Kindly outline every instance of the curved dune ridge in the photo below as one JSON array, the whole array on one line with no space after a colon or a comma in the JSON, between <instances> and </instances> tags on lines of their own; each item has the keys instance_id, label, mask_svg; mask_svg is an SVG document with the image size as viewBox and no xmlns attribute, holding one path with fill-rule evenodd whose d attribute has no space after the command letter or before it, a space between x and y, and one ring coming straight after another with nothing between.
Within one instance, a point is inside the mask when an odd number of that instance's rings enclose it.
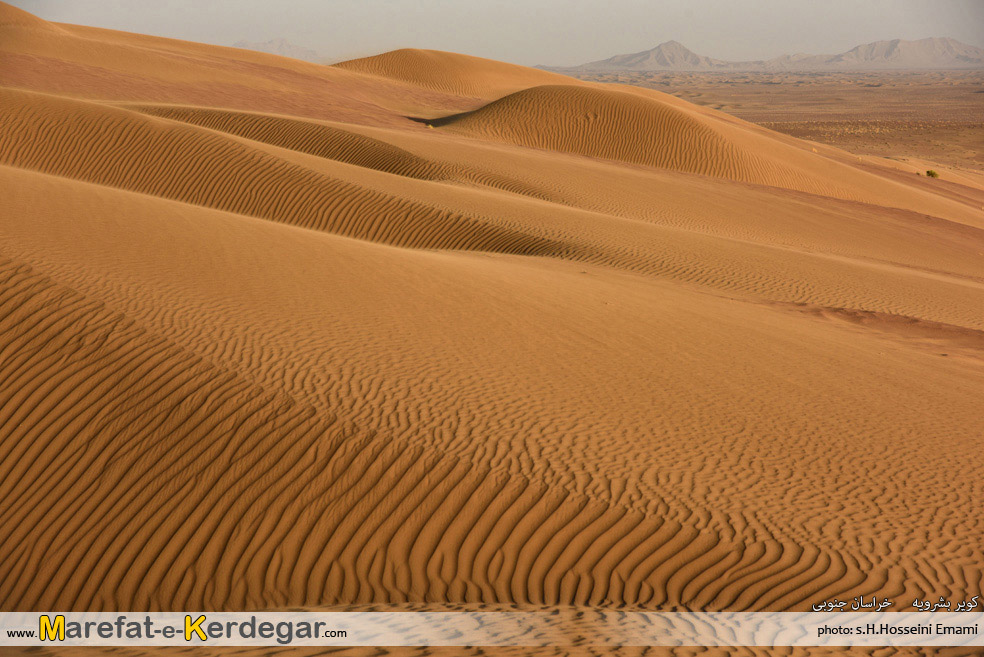
<instances>
[{"instance_id":1,"label":"curved dune ridge","mask_svg":"<svg viewBox=\"0 0 984 657\"><path fill-rule=\"evenodd\" d=\"M459 182L483 185L529 196L542 197L547 193L518 179L468 166L453 166L420 156L382 140L322 123L268 115L230 111L219 109L173 106L136 105L131 108L150 115L192 124L286 149L375 170L421 180Z\"/></svg>"},{"instance_id":2,"label":"curved dune ridge","mask_svg":"<svg viewBox=\"0 0 984 657\"><path fill-rule=\"evenodd\" d=\"M0 28L18 28L36 30L56 31L60 29L56 25L42 19L26 11L5 3L0 6Z\"/></svg>"},{"instance_id":3,"label":"curved dune ridge","mask_svg":"<svg viewBox=\"0 0 984 657\"><path fill-rule=\"evenodd\" d=\"M419 87L466 96L491 99L519 89L536 85L553 84L582 84L575 79L555 73L482 58L434 50L412 49L401 49L382 54L338 63L333 67L410 83Z\"/></svg>"},{"instance_id":4,"label":"curved dune ridge","mask_svg":"<svg viewBox=\"0 0 984 657\"><path fill-rule=\"evenodd\" d=\"M566 85L548 85L524 89L494 101L478 109L433 120L431 124L459 134L539 148L791 189L833 197L891 205L896 203L899 195L913 196L905 189L822 157L807 150L730 121L666 101L668 96L647 90L627 91ZM932 207L921 199L913 199L917 207Z\"/></svg>"},{"instance_id":5,"label":"curved dune ridge","mask_svg":"<svg viewBox=\"0 0 984 657\"><path fill-rule=\"evenodd\" d=\"M0 102L4 110L3 126L13 137L0 144L0 162L199 205L335 233L399 245L501 251L532 255L553 250L553 244L491 225L482 226L480 220L380 192L362 188L292 164L218 135L145 118L141 115L101 105L7 90L0 92ZM353 158L367 166L380 159L389 161L384 167L425 176L429 166L396 148L351 133L323 128L318 143L342 161ZM107 130L116 134L113 140L105 139ZM288 139L298 136L288 132Z\"/></svg>"},{"instance_id":6,"label":"curved dune ridge","mask_svg":"<svg viewBox=\"0 0 984 657\"><path fill-rule=\"evenodd\" d=\"M449 179L452 175L441 166L381 140L329 126L288 118L257 114L191 107L171 106L134 106L136 110L149 115L192 124L284 148L360 166L423 180L436 180Z\"/></svg>"},{"instance_id":7,"label":"curved dune ridge","mask_svg":"<svg viewBox=\"0 0 984 657\"><path fill-rule=\"evenodd\" d=\"M63 94L78 98L180 103L280 113L306 117L354 120L381 125L405 122L407 112L441 111L449 106L468 107L470 103L452 95L334 67L328 67L249 50L236 49L83 26L50 23L4 3L0 7L0 85Z\"/></svg>"},{"instance_id":8,"label":"curved dune ridge","mask_svg":"<svg viewBox=\"0 0 984 657\"><path fill-rule=\"evenodd\" d=\"M856 163L855 158L832 149L834 157L820 155L816 147L651 89L589 83L548 72L451 53L407 49L343 63L333 66L443 91L470 94L489 102L461 113L427 116L428 123L457 133L521 145L673 169L895 207L910 207L929 214L940 213L939 200L844 163ZM978 217L961 213L962 219L980 227ZM483 86L475 80L488 81L492 86Z\"/></svg>"},{"instance_id":9,"label":"curved dune ridge","mask_svg":"<svg viewBox=\"0 0 984 657\"><path fill-rule=\"evenodd\" d=\"M406 50L327 67L243 51L46 22L0 3L0 155L0 548L0 608L7 610L265 609L346 605L598 606L652 609L801 610L822 599L865 596L967 598L981 593L984 348L984 231L979 188L906 176L838 150L814 147L655 92L583 83L554 74L450 53Z\"/></svg>"},{"instance_id":10,"label":"curved dune ridge","mask_svg":"<svg viewBox=\"0 0 984 657\"><path fill-rule=\"evenodd\" d=\"M448 126L458 131L531 147L542 148L699 173L716 174L722 177L747 178L756 163L691 114L630 94L566 85L536 86L516 92L471 112L434 121L436 126ZM645 128L639 139L624 138L626 130L636 126Z\"/></svg>"}]
</instances>

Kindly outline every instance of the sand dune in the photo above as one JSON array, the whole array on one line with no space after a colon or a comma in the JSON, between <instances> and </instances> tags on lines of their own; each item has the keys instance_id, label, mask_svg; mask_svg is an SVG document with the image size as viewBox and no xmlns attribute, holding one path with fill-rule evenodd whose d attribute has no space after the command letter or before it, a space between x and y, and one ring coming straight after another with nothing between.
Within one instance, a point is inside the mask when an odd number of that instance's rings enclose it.
<instances>
[{"instance_id":1,"label":"sand dune","mask_svg":"<svg viewBox=\"0 0 984 657\"><path fill-rule=\"evenodd\" d=\"M532 419L514 415L532 400L544 400L574 353L584 364L614 362L624 375L655 371L628 361L654 349L663 355L691 316L733 327L705 329L703 340L722 357L738 347L720 336L751 322L765 334L754 358L773 369L803 347L781 346L789 331L809 332L818 353L835 353L851 342L836 325L816 328L810 316L780 314L721 309L725 301L660 288L637 292L635 315L671 314L639 337L640 350L622 354L627 344L586 346L586 335L613 328L613 319L592 309L619 288L611 281L579 282L575 273L408 252L395 259L387 248L328 238L286 249L275 225L168 204L152 211L144 197L116 191L94 199L88 185L18 173L8 186L28 190L12 198L14 212L27 213L30 201L44 221L6 241L5 251L29 261L41 258L66 281L60 286L22 265L8 264L9 304L3 313L15 334L11 391L19 396L5 421L69 440L82 434L111 440L102 449L76 454L68 445L25 440L14 446L15 464L37 464L3 479L15 490L28 486L6 513L16 531L6 563L16 563L19 582L60 576L31 561L39 555L79 559L75 583L10 589L10 603L30 607L97 606L242 608L292 604L451 599L488 602L739 606L758 609L780 600L793 605L817 587L837 591L866 582L862 567L841 555L775 540L795 516L793 509L770 508L776 527L750 525L737 533L718 513L744 512L803 493L798 509L819 513L809 491L830 480L852 487L878 460L818 472L804 444L772 466L798 475L798 482L721 480L720 471L739 466L725 444L782 440L761 427L744 439L722 412L737 392L724 390L698 403L696 418L683 415L697 401L688 393L662 394L661 409L645 409L657 389L689 375L670 363L662 364L661 383L630 396L590 400L601 392L590 380L565 389L580 405L558 401ZM756 423L866 423L896 403L867 399L857 409L790 394L799 418L764 415ZM487 371L498 355L469 353L476 340L508 345L512 328L495 321L505 297L513 301L512 323L525 324L527 337L552 327L551 340L511 347L527 366L517 373ZM425 360L439 363L445 374L428 376L429 399L458 399L475 417L463 428L412 404ZM923 522L935 501L898 492L902 499L869 509L867 522ZM908 436L884 435L889 445L922 453L906 473L911 484L940 491L951 488L922 460L930 456L912 429ZM406 329L406 312L429 298L435 320L468 310L455 335ZM615 431L645 436L612 417L629 412L655 429L633 459ZM957 525L942 546L950 569L972 567ZM212 242L237 230L237 252L203 263ZM75 247L91 230L129 255ZM417 285L396 287L368 274L393 265ZM350 368L393 357L391 380ZM58 500L72 501L60 524L35 523ZM58 363L57 375L36 389L29 382L46 361ZM136 517L155 530L147 536L128 534L118 519ZM881 368L910 368L891 356L871 354L871 377ZM961 368L946 368L950 402L960 398ZM83 204L98 222L73 227L71 209ZM282 575L250 595L250 572ZM309 366L269 361L289 348ZM187 514L208 514L187 522L168 498L173 487ZM92 368L101 373L82 397L78 384ZM645 454L659 455L668 472L650 471ZM93 306L92 298L112 299L126 311ZM964 408L972 414L974 384L966 380ZM951 416L948 436L974 418ZM949 452L972 461L972 441ZM312 236L293 228L288 242L311 242ZM147 423L120 424L136 407ZM363 502L347 511L344 490L358 483L350 498ZM681 579L679 568L689 562L707 563ZM931 398L935 378L911 393ZM815 449L834 449L833 427ZM242 262L252 260L255 280L243 279ZM215 575L186 581L188 567ZM702 436L696 445L659 436ZM363 514L392 519L375 529ZM851 345L850 359L862 358L864 343ZM164 258L152 254L161 243L173 245ZM269 262L278 262L278 281L269 281ZM432 438L415 437L429 423L435 423ZM315 330L316 317L331 317L331 326ZM355 417L376 428L361 436ZM82 494L97 484L111 496ZM688 376L703 381L712 374L701 368ZM416 373L418 382L405 389L399 381ZM252 518L249 532L236 531L244 517ZM79 538L66 545L57 540L70 531ZM135 226L114 221L113 214L129 217ZM563 433L550 426L577 420ZM374 419L366 405L387 410ZM87 592L96 574L104 586ZM215 291L194 290L209 279ZM37 197L58 200L38 208ZM377 317L359 319L369 307ZM307 285L293 271L307 272Z\"/></svg>"},{"instance_id":2,"label":"sand dune","mask_svg":"<svg viewBox=\"0 0 984 657\"><path fill-rule=\"evenodd\" d=\"M408 246L439 246L534 254L545 245L493 226L482 226L447 210L355 185L306 169L221 136L102 105L10 91L4 93L5 118L14 137L6 141L0 159L26 168L247 215L332 232ZM337 130L335 143L341 157L354 150L356 158L390 158L390 167L407 167L398 149ZM414 172L421 167L408 153L402 153ZM105 140L107 126L115 126L117 139ZM77 149L61 148L61 143L77 143ZM265 189L272 182L272 190L259 193L249 190ZM44 142L33 137L40 133L48 135ZM319 138L324 139L329 129L325 128Z\"/></svg>"},{"instance_id":3,"label":"sand dune","mask_svg":"<svg viewBox=\"0 0 984 657\"><path fill-rule=\"evenodd\" d=\"M938 189L835 149L807 144L652 91L583 83L544 72L445 53L406 50L328 68L242 51L49 23L1 5L4 60L0 107L0 382L0 608L10 609L248 609L359 604L605 605L663 609L805 609L819 599L861 595L968 597L982 592L981 392L984 388L984 219L974 190L955 181Z\"/></svg>"},{"instance_id":4,"label":"sand dune","mask_svg":"<svg viewBox=\"0 0 984 657\"><path fill-rule=\"evenodd\" d=\"M419 87L466 96L491 99L528 87L547 84L580 84L572 78L551 72L465 55L434 50L402 49L378 55L339 63L335 67L408 83Z\"/></svg>"},{"instance_id":5,"label":"sand dune","mask_svg":"<svg viewBox=\"0 0 984 657\"><path fill-rule=\"evenodd\" d=\"M255 51L221 47L95 28L46 22L7 4L0 5L0 85L99 100L140 100L169 103L187 103L282 113L305 117L332 118L382 124L400 123L407 112L424 112L451 106L470 107L463 99L391 80L370 78L357 72L293 60Z\"/></svg>"},{"instance_id":6,"label":"sand dune","mask_svg":"<svg viewBox=\"0 0 984 657\"><path fill-rule=\"evenodd\" d=\"M911 208L948 216L952 212L978 226L976 213L966 213L960 208L941 209L940 198L928 198L907 187L893 183L815 153L814 149L717 113L701 112L661 92L623 87L619 90L556 85L530 88L504 97L476 110L435 120L431 123L457 133L537 148L542 148L786 188L852 200L895 206L903 198Z\"/></svg>"}]
</instances>

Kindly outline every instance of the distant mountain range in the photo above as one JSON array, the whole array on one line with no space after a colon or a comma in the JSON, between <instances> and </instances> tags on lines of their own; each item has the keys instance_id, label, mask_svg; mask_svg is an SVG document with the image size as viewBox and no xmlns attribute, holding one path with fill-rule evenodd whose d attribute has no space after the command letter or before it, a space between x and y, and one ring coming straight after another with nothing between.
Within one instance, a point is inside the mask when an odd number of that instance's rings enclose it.
<instances>
[{"instance_id":1,"label":"distant mountain range","mask_svg":"<svg viewBox=\"0 0 984 657\"><path fill-rule=\"evenodd\" d=\"M315 62L321 62L324 58L316 51L293 44L282 38L259 42L251 42L243 40L236 42L232 47L254 50L291 58Z\"/></svg>"},{"instance_id":2,"label":"distant mountain range","mask_svg":"<svg viewBox=\"0 0 984 657\"><path fill-rule=\"evenodd\" d=\"M786 55L768 60L748 61L725 61L698 55L676 41L665 42L650 50L629 54L617 55L610 58L573 67L551 69L567 71L790 71L911 70L968 69L984 68L984 50L949 38L928 38L910 41L898 39L864 44L837 55L816 55L804 54Z\"/></svg>"}]
</instances>

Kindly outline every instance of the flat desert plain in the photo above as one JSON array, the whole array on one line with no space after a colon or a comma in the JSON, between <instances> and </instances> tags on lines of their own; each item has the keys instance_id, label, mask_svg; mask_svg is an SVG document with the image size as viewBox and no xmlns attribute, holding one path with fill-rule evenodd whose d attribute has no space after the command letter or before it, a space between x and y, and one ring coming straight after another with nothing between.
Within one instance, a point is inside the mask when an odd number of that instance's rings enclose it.
<instances>
[{"instance_id":1,"label":"flat desert plain","mask_svg":"<svg viewBox=\"0 0 984 657\"><path fill-rule=\"evenodd\" d=\"M984 183L943 166L934 180L894 162L796 138L653 89L588 81L459 54L407 49L326 67L256 52L49 22L4 4L0 8L0 610L238 610L421 605L493 608L576 606L656 610L802 610L831 597L968 598L981 593L984 570Z\"/></svg>"}]
</instances>

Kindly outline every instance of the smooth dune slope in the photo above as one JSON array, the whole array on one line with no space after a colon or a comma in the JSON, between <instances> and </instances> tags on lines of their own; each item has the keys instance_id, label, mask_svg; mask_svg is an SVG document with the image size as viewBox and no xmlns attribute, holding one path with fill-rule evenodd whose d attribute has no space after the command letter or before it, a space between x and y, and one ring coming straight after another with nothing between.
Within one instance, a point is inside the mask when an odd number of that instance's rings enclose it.
<instances>
[{"instance_id":1,"label":"smooth dune slope","mask_svg":"<svg viewBox=\"0 0 984 657\"><path fill-rule=\"evenodd\" d=\"M470 106L455 97L390 80L368 79L360 73L257 52L74 25L50 23L4 3L0 5L0 85L100 100L141 100L198 104L287 113L299 116L367 121L381 124L404 122L403 113L433 110L451 105Z\"/></svg>"},{"instance_id":2,"label":"smooth dune slope","mask_svg":"<svg viewBox=\"0 0 984 657\"><path fill-rule=\"evenodd\" d=\"M887 179L847 166L833 159L752 126L723 118L719 113L698 112L661 93L644 89L628 91L565 85L551 85L524 89L469 112L437 119L431 123L455 133L540 148L798 190L838 198L896 206L901 202L916 210L960 217L980 227L975 215L956 204L921 194Z\"/></svg>"},{"instance_id":3,"label":"smooth dune slope","mask_svg":"<svg viewBox=\"0 0 984 657\"><path fill-rule=\"evenodd\" d=\"M652 89L622 85L590 83L549 72L439 51L402 50L334 65L341 68L445 91L455 90L490 101L461 113L446 115L429 113L417 119L458 134L533 147L757 183L869 203L902 207L951 218L979 227L980 200L946 199L939 194L927 194L907 183L899 185L892 174L894 165L863 168L856 166L862 160L840 150L803 142Z\"/></svg>"},{"instance_id":4,"label":"smooth dune slope","mask_svg":"<svg viewBox=\"0 0 984 657\"><path fill-rule=\"evenodd\" d=\"M559 74L482 58L441 51L417 49L401 49L374 56L341 62L333 67L413 84L419 87L476 98L492 99L523 88L547 84L581 84L578 80Z\"/></svg>"},{"instance_id":5,"label":"smooth dune slope","mask_svg":"<svg viewBox=\"0 0 984 657\"><path fill-rule=\"evenodd\" d=\"M902 177L687 104L639 91L545 79L542 72L445 53L410 50L331 68L230 49L48 23L0 4L0 30L20 31L6 43L0 121L0 609L250 609L357 604L603 605L663 609L802 609L832 596L967 597L981 593L984 426L984 218L973 189ZM103 67L96 83L71 87L55 73L35 78L21 65L42 53L53 72ZM200 80L207 69L238 89ZM413 120L429 112L435 130ZM137 66L150 76L136 89Z\"/></svg>"}]
</instances>

